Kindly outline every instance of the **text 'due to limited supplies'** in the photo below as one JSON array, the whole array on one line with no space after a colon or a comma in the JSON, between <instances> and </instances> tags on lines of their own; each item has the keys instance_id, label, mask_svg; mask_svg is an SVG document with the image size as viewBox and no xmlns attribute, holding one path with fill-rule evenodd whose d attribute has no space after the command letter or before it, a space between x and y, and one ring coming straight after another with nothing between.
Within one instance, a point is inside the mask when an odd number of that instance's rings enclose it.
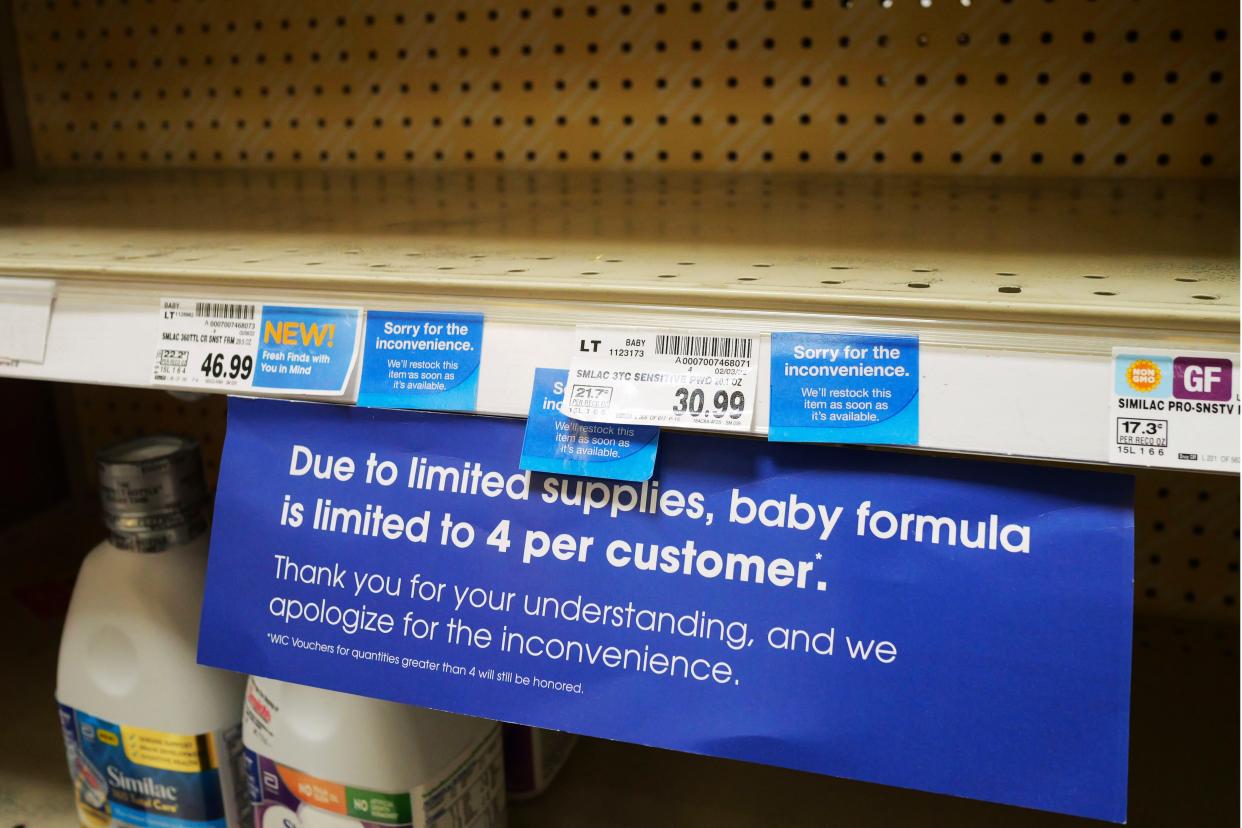
<instances>
[{"instance_id":1,"label":"text 'due to limited supplies'","mask_svg":"<svg viewBox=\"0 0 1242 828\"><path fill-rule=\"evenodd\" d=\"M201 663L263 676L529 725L1115 821L1125 819L1133 584L1133 482L1120 475L909 456L686 433L665 433L652 479L632 482L543 474L519 469L524 429L522 421L233 398L220 477L199 649Z\"/></svg>"}]
</instances>

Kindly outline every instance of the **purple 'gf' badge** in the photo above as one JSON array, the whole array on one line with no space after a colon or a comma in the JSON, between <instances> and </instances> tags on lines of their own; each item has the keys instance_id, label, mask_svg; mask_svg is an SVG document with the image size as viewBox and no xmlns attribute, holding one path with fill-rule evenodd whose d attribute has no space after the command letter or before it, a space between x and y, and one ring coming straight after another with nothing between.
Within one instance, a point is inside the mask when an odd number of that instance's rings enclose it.
<instances>
[{"instance_id":1,"label":"purple 'gf' badge","mask_svg":"<svg viewBox=\"0 0 1242 828\"><path fill-rule=\"evenodd\" d=\"M1178 399L1221 401L1230 400L1232 393L1232 362L1228 359L1205 357L1177 357L1174 362L1174 387L1173 396Z\"/></svg>"}]
</instances>

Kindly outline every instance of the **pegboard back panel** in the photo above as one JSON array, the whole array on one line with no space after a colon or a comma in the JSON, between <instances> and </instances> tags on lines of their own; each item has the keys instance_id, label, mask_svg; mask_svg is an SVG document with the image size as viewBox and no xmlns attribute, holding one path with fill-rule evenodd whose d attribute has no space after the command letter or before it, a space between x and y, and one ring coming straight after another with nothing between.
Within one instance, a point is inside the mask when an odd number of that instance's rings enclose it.
<instances>
[{"instance_id":1,"label":"pegboard back panel","mask_svg":"<svg viewBox=\"0 0 1242 828\"><path fill-rule=\"evenodd\" d=\"M173 434L196 439L200 445L205 473L209 487L214 490L218 476L226 425L227 397L220 395L184 396L179 398L163 391L96 385L62 385L62 404L71 414L69 420L77 433L64 435L70 476L93 492L97 486L96 457L100 450L124 441L155 434Z\"/></svg>"},{"instance_id":2,"label":"pegboard back panel","mask_svg":"<svg viewBox=\"0 0 1242 828\"><path fill-rule=\"evenodd\" d=\"M1238 624L1239 573L1239 480L1237 476L1181 474L1154 470L1137 475L1135 514L1136 558L1136 610L1148 614L1222 621Z\"/></svg>"},{"instance_id":3,"label":"pegboard back panel","mask_svg":"<svg viewBox=\"0 0 1242 828\"><path fill-rule=\"evenodd\" d=\"M694 0L536 3L489 0L252 3L161 0L18 0L16 20L31 132L38 163L44 166L322 166L749 170L1099 176L1233 176L1238 174L1238 9L1231 0L1039 0Z\"/></svg>"},{"instance_id":4,"label":"pegboard back panel","mask_svg":"<svg viewBox=\"0 0 1242 828\"><path fill-rule=\"evenodd\" d=\"M1135 609L1138 614L1238 624L1239 617L1239 479L1235 476L1136 470L1135 535ZM99 449L133 437L162 432L191 436L199 440L210 487L215 487L226 428L226 405L224 396L212 395L186 402L161 391L101 386L62 385L76 420L77 435L71 435L81 452L68 461L85 465L70 472L94 486L94 457Z\"/></svg>"}]
</instances>

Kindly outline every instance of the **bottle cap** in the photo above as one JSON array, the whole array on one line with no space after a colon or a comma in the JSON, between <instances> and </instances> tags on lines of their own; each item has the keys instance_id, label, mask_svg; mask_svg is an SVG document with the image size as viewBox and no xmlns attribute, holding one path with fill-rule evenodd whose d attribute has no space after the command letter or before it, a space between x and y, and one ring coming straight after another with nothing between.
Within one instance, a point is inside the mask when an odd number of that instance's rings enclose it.
<instances>
[{"instance_id":1,"label":"bottle cap","mask_svg":"<svg viewBox=\"0 0 1242 828\"><path fill-rule=\"evenodd\" d=\"M119 547L151 552L187 542L205 531L208 496L197 442L184 437L161 435L135 439L103 450L97 455L99 485L105 521L112 535L112 542Z\"/></svg>"}]
</instances>

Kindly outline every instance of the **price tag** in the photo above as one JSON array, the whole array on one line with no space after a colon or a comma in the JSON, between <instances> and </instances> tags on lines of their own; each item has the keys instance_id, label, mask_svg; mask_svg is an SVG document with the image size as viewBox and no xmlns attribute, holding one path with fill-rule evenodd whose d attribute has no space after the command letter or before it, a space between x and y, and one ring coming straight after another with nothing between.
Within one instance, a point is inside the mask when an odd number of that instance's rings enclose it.
<instances>
[{"instance_id":1,"label":"price tag","mask_svg":"<svg viewBox=\"0 0 1242 828\"><path fill-rule=\"evenodd\" d=\"M704 332L579 326L576 331L576 350L572 357L564 400L564 414L574 419L607 423L669 426L737 432L750 430L754 408L759 337Z\"/></svg>"},{"instance_id":2,"label":"price tag","mask_svg":"<svg viewBox=\"0 0 1242 828\"><path fill-rule=\"evenodd\" d=\"M357 352L361 310L355 309L278 306L188 298L164 298L161 303L152 373L153 385L204 388L220 391L259 389L283 390L312 395L338 395L344 392Z\"/></svg>"},{"instance_id":3,"label":"price tag","mask_svg":"<svg viewBox=\"0 0 1242 828\"><path fill-rule=\"evenodd\" d=\"M1113 403L1108 412L1109 459L1112 463L1230 472L1239 471L1239 414L1238 357L1232 354L1125 348L1113 349Z\"/></svg>"}]
</instances>

